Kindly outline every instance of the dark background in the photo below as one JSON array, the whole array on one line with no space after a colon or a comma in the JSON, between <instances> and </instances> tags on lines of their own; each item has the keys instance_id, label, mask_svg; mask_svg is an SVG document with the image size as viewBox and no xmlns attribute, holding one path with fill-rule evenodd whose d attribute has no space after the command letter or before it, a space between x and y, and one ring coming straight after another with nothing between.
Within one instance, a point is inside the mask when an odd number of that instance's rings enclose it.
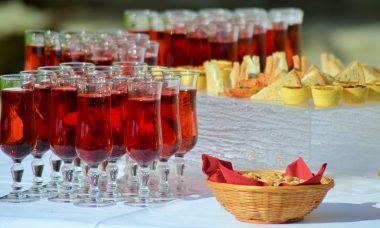
<instances>
[{"instance_id":1,"label":"dark background","mask_svg":"<svg viewBox=\"0 0 380 228\"><path fill-rule=\"evenodd\" d=\"M242 7L260 7L268 9L276 7L299 7L305 11L303 30L303 53L307 55L313 64L319 65L319 54L324 51L332 52L342 59L345 64L355 59L380 67L380 1L374 0L283 0L258 0L254 1L244 0L144 0L35 0L11 1L1 0L0 5L0 74L17 72L23 68L24 50L23 31L30 28L53 29L58 30L70 28L77 28L93 30L108 28L123 28L123 13L125 9L146 8L161 11L172 9L186 8L196 10L203 8L225 8L232 9Z\"/></svg>"}]
</instances>

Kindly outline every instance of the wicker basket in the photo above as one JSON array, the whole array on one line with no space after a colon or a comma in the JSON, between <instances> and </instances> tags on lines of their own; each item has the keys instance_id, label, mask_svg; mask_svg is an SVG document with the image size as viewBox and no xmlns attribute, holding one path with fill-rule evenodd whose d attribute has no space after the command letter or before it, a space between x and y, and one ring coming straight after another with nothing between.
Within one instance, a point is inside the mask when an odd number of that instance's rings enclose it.
<instances>
[{"instance_id":1,"label":"wicker basket","mask_svg":"<svg viewBox=\"0 0 380 228\"><path fill-rule=\"evenodd\" d=\"M238 221L253 223L286 223L299 221L320 205L326 194L334 185L333 179L324 176L321 181L322 184L316 185L292 186L283 186L279 187L265 186L250 186L230 184L207 181L208 185L211 189L219 203L228 211L234 215ZM278 172L282 173L282 171L270 170L251 170L257 174L264 173L271 173Z\"/></svg>"}]
</instances>

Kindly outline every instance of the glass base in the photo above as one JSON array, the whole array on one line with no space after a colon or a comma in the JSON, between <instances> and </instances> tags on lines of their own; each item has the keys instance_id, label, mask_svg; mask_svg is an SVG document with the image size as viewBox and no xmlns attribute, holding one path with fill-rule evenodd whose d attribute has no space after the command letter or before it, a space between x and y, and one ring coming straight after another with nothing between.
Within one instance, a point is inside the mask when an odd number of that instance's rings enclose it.
<instances>
[{"instance_id":1,"label":"glass base","mask_svg":"<svg viewBox=\"0 0 380 228\"><path fill-rule=\"evenodd\" d=\"M106 192L108 191L101 193L101 198L107 201L121 202L126 200L126 198L122 196L122 194L116 191Z\"/></svg>"},{"instance_id":2,"label":"glass base","mask_svg":"<svg viewBox=\"0 0 380 228\"><path fill-rule=\"evenodd\" d=\"M7 195L0 198L0 202L16 203L20 203L31 202L38 201L39 199L40 198L33 197L23 194L15 194L11 193Z\"/></svg>"},{"instance_id":3,"label":"glass base","mask_svg":"<svg viewBox=\"0 0 380 228\"><path fill-rule=\"evenodd\" d=\"M133 186L129 187L127 186L119 190L122 195L125 196L137 196L138 194L138 187Z\"/></svg>"},{"instance_id":4,"label":"glass base","mask_svg":"<svg viewBox=\"0 0 380 228\"><path fill-rule=\"evenodd\" d=\"M26 195L31 197L40 198L45 198L49 196L49 194L46 188L42 187L43 186L39 187L33 187L33 185L30 189L25 192Z\"/></svg>"},{"instance_id":5,"label":"glass base","mask_svg":"<svg viewBox=\"0 0 380 228\"><path fill-rule=\"evenodd\" d=\"M60 192L62 193L51 194L48 198L48 200L53 202L68 203L72 203L77 200L78 200L77 195L73 193L64 193Z\"/></svg>"},{"instance_id":6,"label":"glass base","mask_svg":"<svg viewBox=\"0 0 380 228\"><path fill-rule=\"evenodd\" d=\"M76 195L80 198L88 198L89 196L89 186L87 185L85 186L83 186L76 191L75 190Z\"/></svg>"},{"instance_id":7,"label":"glass base","mask_svg":"<svg viewBox=\"0 0 380 228\"><path fill-rule=\"evenodd\" d=\"M116 205L116 202L107 200L99 199L88 198L84 199L76 200L74 203L75 206L84 207L96 207L94 208L105 207L112 206Z\"/></svg>"},{"instance_id":8,"label":"glass base","mask_svg":"<svg viewBox=\"0 0 380 228\"><path fill-rule=\"evenodd\" d=\"M180 188L182 189L177 189L172 191L172 195L173 197L182 198L187 197L194 198L198 198L200 197L199 193L194 191L187 188Z\"/></svg>"},{"instance_id":9,"label":"glass base","mask_svg":"<svg viewBox=\"0 0 380 228\"><path fill-rule=\"evenodd\" d=\"M165 202L172 201L177 199L179 198L177 198L170 192L154 192L153 196L152 194L152 200L153 198L154 202L160 203L161 202Z\"/></svg>"},{"instance_id":10,"label":"glass base","mask_svg":"<svg viewBox=\"0 0 380 228\"><path fill-rule=\"evenodd\" d=\"M45 185L47 186L45 187L48 192L58 192L59 188L61 188L62 184L62 182L49 182Z\"/></svg>"},{"instance_id":11,"label":"glass base","mask_svg":"<svg viewBox=\"0 0 380 228\"><path fill-rule=\"evenodd\" d=\"M137 197L133 197L131 198L127 198L124 204L124 205L136 207L147 207L152 205L155 204L155 200L154 202L153 198L147 198Z\"/></svg>"}]
</instances>

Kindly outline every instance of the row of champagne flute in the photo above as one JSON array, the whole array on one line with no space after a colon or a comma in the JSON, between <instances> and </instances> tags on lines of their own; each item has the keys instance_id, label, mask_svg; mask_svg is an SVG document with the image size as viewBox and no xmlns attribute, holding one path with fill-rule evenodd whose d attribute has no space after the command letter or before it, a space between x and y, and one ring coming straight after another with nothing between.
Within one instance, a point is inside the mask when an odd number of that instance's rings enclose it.
<instances>
[{"instance_id":1,"label":"row of champagne flute","mask_svg":"<svg viewBox=\"0 0 380 228\"><path fill-rule=\"evenodd\" d=\"M222 59L231 61L242 60L244 55L256 55L260 57L262 70L265 64L265 57L277 51L283 51L287 53L289 67L292 67L292 56L296 54L301 55L301 26L303 19L303 10L296 8L275 8L268 11L262 8L243 8L237 9L233 12L227 9L217 8L215 9L202 9L197 12L184 9L170 10L160 13L148 9L130 10L126 10L124 14L126 29L131 32L145 33L150 35L152 40L157 40L160 44L159 58L158 63L161 65L173 66L190 65L202 65L205 60L212 59Z\"/></svg>"},{"instance_id":2,"label":"row of champagne flute","mask_svg":"<svg viewBox=\"0 0 380 228\"><path fill-rule=\"evenodd\" d=\"M149 65L157 65L158 52L159 48L159 43L155 41L150 41L148 35L144 34L135 34L120 30L104 30L96 32L92 32L83 30L65 30L60 32L40 30L27 30L25 33L25 61L24 70L35 70L41 66L57 66L61 62L90 62L101 66L110 65L114 62L119 61L128 61L145 62Z\"/></svg>"},{"instance_id":3,"label":"row of champagne flute","mask_svg":"<svg viewBox=\"0 0 380 228\"><path fill-rule=\"evenodd\" d=\"M96 68L92 63L64 63L54 71L37 71L24 71L22 75L2 76L2 95L3 99L1 149L14 160L15 164L12 170L15 183L12 193L1 199L7 201L18 202L35 200L31 196L44 195L40 184L34 194L22 195L20 184L22 172L15 179L15 170L21 170L20 161L32 151L36 161L47 151L49 143L53 153L63 160L62 174L64 181L61 190L49 196L49 200L61 202L70 202L75 201L77 205L98 206L110 205L122 197L116 189L116 160L128 151L129 156L140 164L143 180L147 180L147 165L159 156L163 169L160 184L160 197L167 197L169 193L167 184L168 170L166 162L175 152L184 168L182 156L195 145L197 136L195 105L197 72L184 71L180 72L158 71L154 73L152 69L146 66L134 72L140 77L131 78L115 76L116 67L109 67L108 71L103 70L108 67L98 67L98 71L89 70ZM91 184L89 192L74 189L70 182L73 171L72 162L77 155L89 166L88 179ZM99 199L97 184L98 175L96 167L107 158L110 177L107 190L103 195L103 200ZM140 181L139 195L145 196L129 202L146 204L149 200L146 182ZM4 100L8 93L13 94L14 100ZM78 202L78 192L84 198ZM23 95L27 92L31 94L28 99ZM178 183L183 185L183 180L180 176ZM35 78L37 82L34 89L33 86ZM183 84L179 92L180 81ZM14 134L19 136L15 141ZM18 125L12 124L12 119ZM133 129L129 134L128 129ZM160 106L162 92L162 102Z\"/></svg>"}]
</instances>

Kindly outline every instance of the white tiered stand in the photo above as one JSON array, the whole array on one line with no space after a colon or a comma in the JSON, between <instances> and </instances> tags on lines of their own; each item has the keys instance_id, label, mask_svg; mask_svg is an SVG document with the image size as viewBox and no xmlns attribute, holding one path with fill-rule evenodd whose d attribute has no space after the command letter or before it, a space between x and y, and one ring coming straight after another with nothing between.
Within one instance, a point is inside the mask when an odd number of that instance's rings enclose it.
<instances>
[{"instance_id":1,"label":"white tiered stand","mask_svg":"<svg viewBox=\"0 0 380 228\"><path fill-rule=\"evenodd\" d=\"M317 109L311 105L307 107L288 107L278 103L259 103L246 99L238 99L222 97L212 97L200 94L197 99L197 104L199 135L197 146L191 152L186 155L187 159L199 162L201 154L206 153L224 159L232 161L236 169L284 169L287 164L302 156L315 172L324 162L328 162L328 170L330 174L347 174L372 177L376 176L376 171L380 166L380 104L369 104L353 106L342 106L330 109Z\"/></svg>"}]
</instances>

